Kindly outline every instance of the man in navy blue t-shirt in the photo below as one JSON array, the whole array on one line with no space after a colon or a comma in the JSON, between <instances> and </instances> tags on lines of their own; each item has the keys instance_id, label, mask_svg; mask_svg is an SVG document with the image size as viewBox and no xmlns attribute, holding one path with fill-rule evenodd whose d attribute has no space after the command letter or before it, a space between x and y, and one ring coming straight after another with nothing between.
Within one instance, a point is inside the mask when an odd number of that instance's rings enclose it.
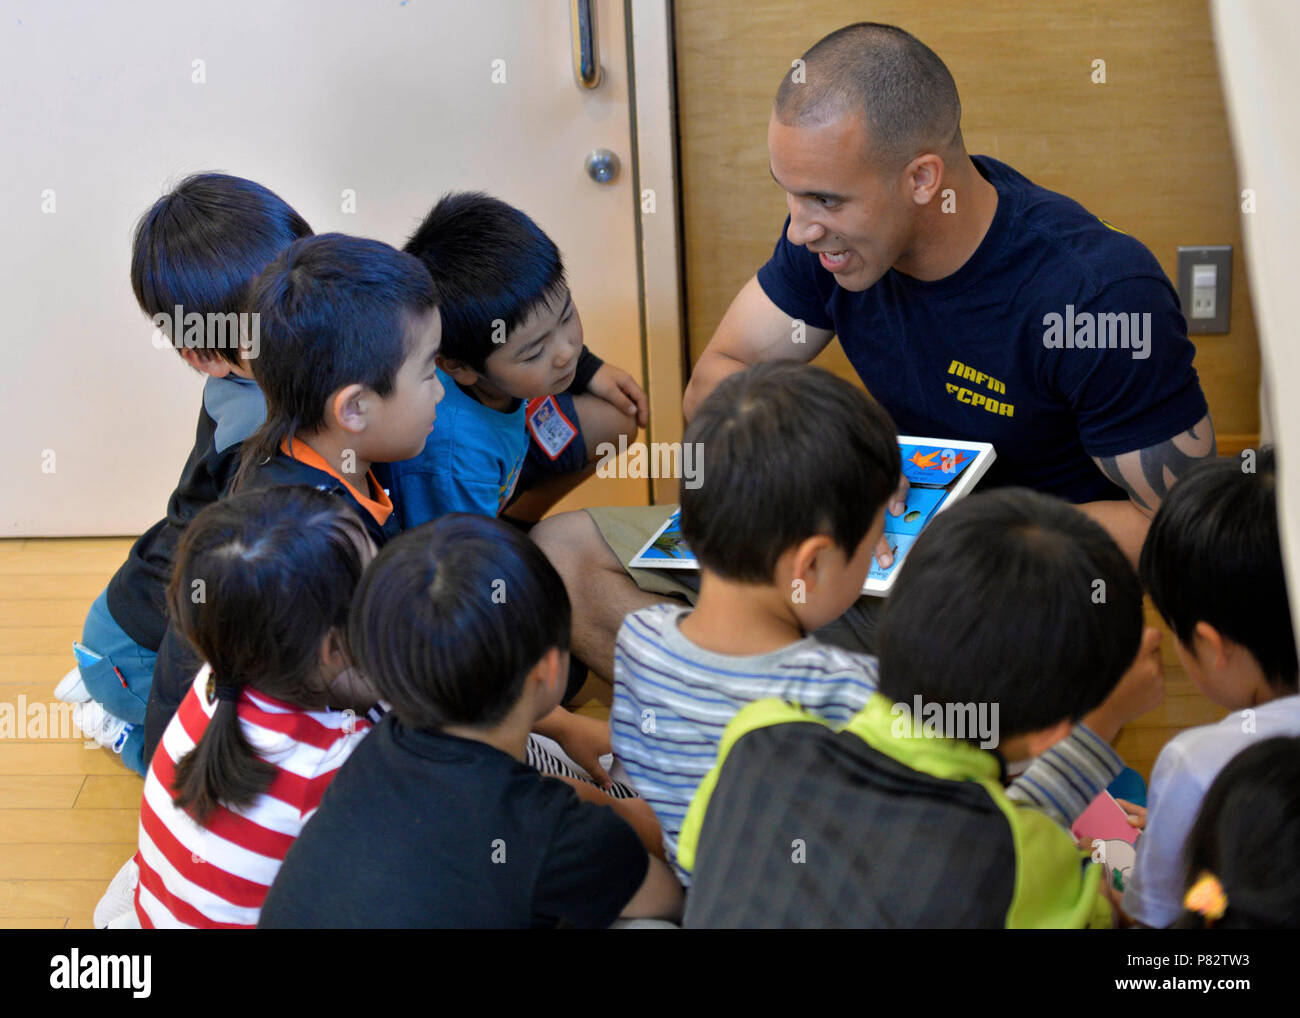
<instances>
[{"instance_id":1,"label":"man in navy blue t-shirt","mask_svg":"<svg viewBox=\"0 0 1300 1018\"><path fill-rule=\"evenodd\" d=\"M787 194L789 216L772 256L736 297L693 371L683 404L688 420L721 379L754 363L777 359L811 360L836 337L867 388L888 409L902 433L992 442L998 456L983 485L1024 485L1071 500L1105 528L1135 562L1152 515L1171 485L1195 462L1216 453L1214 433L1175 291L1146 247L1064 196L1039 187L1005 163L965 151L956 84L938 56L909 34L890 26L859 23L830 34L793 65L779 88L768 130L771 175ZM660 599L635 588L609 545L611 527L572 514L549 521L533 534L578 593L574 651L600 671L624 613Z\"/></svg>"}]
</instances>

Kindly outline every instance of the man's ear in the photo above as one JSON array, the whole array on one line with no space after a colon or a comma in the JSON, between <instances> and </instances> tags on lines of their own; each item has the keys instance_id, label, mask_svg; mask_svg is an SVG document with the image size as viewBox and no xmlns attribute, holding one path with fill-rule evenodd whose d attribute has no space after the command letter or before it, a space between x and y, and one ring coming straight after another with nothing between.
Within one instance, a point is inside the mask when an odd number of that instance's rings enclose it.
<instances>
[{"instance_id":1,"label":"man's ear","mask_svg":"<svg viewBox=\"0 0 1300 1018\"><path fill-rule=\"evenodd\" d=\"M210 353L206 358L197 349L180 348L178 352L185 361L193 368L202 373L215 378L225 378L233 371L233 365L224 358Z\"/></svg>"},{"instance_id":2,"label":"man's ear","mask_svg":"<svg viewBox=\"0 0 1300 1018\"><path fill-rule=\"evenodd\" d=\"M467 366L464 362L437 353L436 362L439 367L459 384L465 387L471 387L477 382L480 373Z\"/></svg>"},{"instance_id":3,"label":"man's ear","mask_svg":"<svg viewBox=\"0 0 1300 1018\"><path fill-rule=\"evenodd\" d=\"M908 182L911 200L918 205L927 205L939 194L943 179L944 165L942 158L935 153L925 153L913 159L906 169L904 179Z\"/></svg>"},{"instance_id":4,"label":"man's ear","mask_svg":"<svg viewBox=\"0 0 1300 1018\"><path fill-rule=\"evenodd\" d=\"M1236 645L1208 622L1201 621L1196 623L1193 632L1193 651L1202 667L1208 666L1220 670L1226 667Z\"/></svg>"},{"instance_id":5,"label":"man's ear","mask_svg":"<svg viewBox=\"0 0 1300 1018\"><path fill-rule=\"evenodd\" d=\"M1037 757L1068 736L1073 726L1069 719L1064 719L1055 725L1027 734L1023 737L1027 752L1030 757Z\"/></svg>"},{"instance_id":6,"label":"man's ear","mask_svg":"<svg viewBox=\"0 0 1300 1018\"><path fill-rule=\"evenodd\" d=\"M367 409L365 403L365 397L369 390L358 382L337 390L330 399L329 408L335 421L346 431L356 434L364 432L367 422Z\"/></svg>"}]
</instances>

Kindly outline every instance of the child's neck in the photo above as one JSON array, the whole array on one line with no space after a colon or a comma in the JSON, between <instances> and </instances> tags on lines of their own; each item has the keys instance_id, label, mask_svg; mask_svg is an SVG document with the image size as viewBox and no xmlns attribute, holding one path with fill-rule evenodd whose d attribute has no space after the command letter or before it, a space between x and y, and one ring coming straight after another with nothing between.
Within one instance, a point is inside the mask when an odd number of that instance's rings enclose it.
<instances>
[{"instance_id":1,"label":"child's neck","mask_svg":"<svg viewBox=\"0 0 1300 1018\"><path fill-rule=\"evenodd\" d=\"M358 456L355 447L355 437L342 434L336 434L328 428L317 432L300 432L294 436L293 441L306 444L324 459L328 465L348 482L357 491L368 498L372 496L368 478L371 462Z\"/></svg>"},{"instance_id":2,"label":"child's neck","mask_svg":"<svg viewBox=\"0 0 1300 1018\"><path fill-rule=\"evenodd\" d=\"M1261 667L1254 660L1252 655L1247 671L1249 675L1250 689L1250 707L1258 707L1289 694L1271 683Z\"/></svg>"},{"instance_id":3,"label":"child's neck","mask_svg":"<svg viewBox=\"0 0 1300 1018\"><path fill-rule=\"evenodd\" d=\"M466 386L456 383L460 388L483 406L504 413L512 412L515 407L517 400L490 383L480 374L477 379L472 385Z\"/></svg>"},{"instance_id":4,"label":"child's neck","mask_svg":"<svg viewBox=\"0 0 1300 1018\"><path fill-rule=\"evenodd\" d=\"M706 570L701 572L701 587L697 605L680 623L679 628L683 635L702 649L715 653L736 656L753 656L778 650L799 640L805 635L789 599L772 585L733 582Z\"/></svg>"},{"instance_id":5,"label":"child's neck","mask_svg":"<svg viewBox=\"0 0 1300 1018\"><path fill-rule=\"evenodd\" d=\"M1210 697L1220 705L1234 711L1256 708L1287 694L1271 683L1255 656L1238 644L1229 655L1226 666L1218 669L1213 681L1214 686L1223 693ZM1202 660L1201 666L1204 671L1208 666Z\"/></svg>"},{"instance_id":6,"label":"child's neck","mask_svg":"<svg viewBox=\"0 0 1300 1018\"><path fill-rule=\"evenodd\" d=\"M515 705L505 719L492 727L478 727L462 725L447 725L441 730L446 734L486 744L506 753L521 762L526 762L526 749L529 736L535 721L536 710L530 696L524 695Z\"/></svg>"}]
</instances>

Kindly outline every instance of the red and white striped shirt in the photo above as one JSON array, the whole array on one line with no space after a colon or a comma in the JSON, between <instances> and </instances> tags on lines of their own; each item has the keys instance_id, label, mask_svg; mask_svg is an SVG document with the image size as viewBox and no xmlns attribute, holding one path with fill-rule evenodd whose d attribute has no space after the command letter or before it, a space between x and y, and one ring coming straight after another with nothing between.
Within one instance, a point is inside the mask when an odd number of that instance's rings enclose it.
<instances>
[{"instance_id":1,"label":"red and white striped shirt","mask_svg":"<svg viewBox=\"0 0 1300 1018\"><path fill-rule=\"evenodd\" d=\"M259 756L278 769L267 789L245 808L216 807L203 827L174 803L173 783L177 762L196 745L216 710L205 695L209 668L205 665L164 733L146 777L141 812L137 861L140 873L135 900L136 913L143 928L251 928L256 926L264 898L290 846L318 806L323 794L340 767L372 726L368 720L349 711L308 711L245 687L236 706L243 733Z\"/></svg>"}]
</instances>

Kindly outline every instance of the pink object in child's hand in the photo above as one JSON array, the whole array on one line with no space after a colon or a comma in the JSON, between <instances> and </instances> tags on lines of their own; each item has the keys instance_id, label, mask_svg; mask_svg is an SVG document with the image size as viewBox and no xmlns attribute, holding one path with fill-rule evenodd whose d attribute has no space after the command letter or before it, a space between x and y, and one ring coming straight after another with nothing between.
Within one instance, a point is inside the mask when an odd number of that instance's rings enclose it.
<instances>
[{"instance_id":1,"label":"pink object in child's hand","mask_svg":"<svg viewBox=\"0 0 1300 1018\"><path fill-rule=\"evenodd\" d=\"M1088 843L1095 841L1121 840L1135 845L1140 832L1129 823L1128 814L1107 791L1102 791L1072 825L1071 833Z\"/></svg>"}]
</instances>

